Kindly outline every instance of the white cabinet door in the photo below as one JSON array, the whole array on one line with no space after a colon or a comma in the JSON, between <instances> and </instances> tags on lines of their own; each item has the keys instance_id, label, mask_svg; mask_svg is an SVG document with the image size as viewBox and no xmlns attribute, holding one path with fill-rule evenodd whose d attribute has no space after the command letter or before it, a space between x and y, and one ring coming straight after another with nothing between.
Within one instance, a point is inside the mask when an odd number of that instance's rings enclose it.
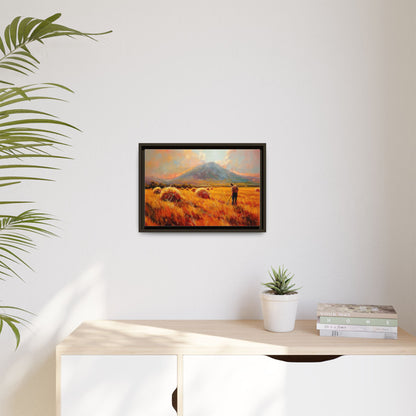
<instances>
[{"instance_id":1,"label":"white cabinet door","mask_svg":"<svg viewBox=\"0 0 416 416\"><path fill-rule=\"evenodd\" d=\"M63 355L61 359L61 416L173 416L177 414L172 406L172 395L177 385L177 356L111 356Z\"/></svg>"},{"instance_id":2,"label":"white cabinet door","mask_svg":"<svg viewBox=\"0 0 416 416\"><path fill-rule=\"evenodd\" d=\"M183 356L183 374L184 378L183 391L183 402L184 416L279 416L284 414L285 364L263 356Z\"/></svg>"},{"instance_id":3,"label":"white cabinet door","mask_svg":"<svg viewBox=\"0 0 416 416\"><path fill-rule=\"evenodd\" d=\"M184 356L184 416L302 416L306 415L333 416L369 415L386 416L396 415L405 416L416 416L416 401L414 395L414 389L416 378L416 356L344 356L330 361L314 363L288 363L263 356Z\"/></svg>"},{"instance_id":4,"label":"white cabinet door","mask_svg":"<svg viewBox=\"0 0 416 416\"><path fill-rule=\"evenodd\" d=\"M309 414L316 414L320 416L336 416L366 415L389 416L395 415L406 416L416 416L415 384L416 378L416 356L395 356L344 356L331 361L319 363L288 363L286 398L286 414L289 416Z\"/></svg>"}]
</instances>

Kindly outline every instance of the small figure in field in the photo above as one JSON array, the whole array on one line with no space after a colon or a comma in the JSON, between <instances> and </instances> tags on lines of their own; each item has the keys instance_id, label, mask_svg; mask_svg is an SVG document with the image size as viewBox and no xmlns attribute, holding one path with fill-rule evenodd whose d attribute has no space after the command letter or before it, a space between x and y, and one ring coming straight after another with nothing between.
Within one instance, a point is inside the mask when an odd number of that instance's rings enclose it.
<instances>
[{"instance_id":1,"label":"small figure in field","mask_svg":"<svg viewBox=\"0 0 416 416\"><path fill-rule=\"evenodd\" d=\"M238 190L238 186L231 183L232 199L232 205L237 205Z\"/></svg>"}]
</instances>

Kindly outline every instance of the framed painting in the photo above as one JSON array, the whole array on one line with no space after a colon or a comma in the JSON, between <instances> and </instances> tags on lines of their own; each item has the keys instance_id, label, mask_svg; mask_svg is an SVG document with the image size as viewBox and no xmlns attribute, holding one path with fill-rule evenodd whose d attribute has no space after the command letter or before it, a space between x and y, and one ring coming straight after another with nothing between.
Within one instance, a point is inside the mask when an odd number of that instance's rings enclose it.
<instances>
[{"instance_id":1,"label":"framed painting","mask_svg":"<svg viewBox=\"0 0 416 416\"><path fill-rule=\"evenodd\" d=\"M179 144L168 144L140 143L139 148L139 232L206 231L249 232L266 232L266 143L240 144L211 144L205 143Z\"/></svg>"}]
</instances>

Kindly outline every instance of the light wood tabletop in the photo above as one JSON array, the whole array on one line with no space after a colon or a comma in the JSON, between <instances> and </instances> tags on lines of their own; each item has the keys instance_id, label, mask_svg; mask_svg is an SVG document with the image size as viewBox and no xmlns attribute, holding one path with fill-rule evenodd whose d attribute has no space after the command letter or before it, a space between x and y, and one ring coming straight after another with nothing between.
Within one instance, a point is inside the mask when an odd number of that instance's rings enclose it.
<instances>
[{"instance_id":1,"label":"light wood tabletop","mask_svg":"<svg viewBox=\"0 0 416 416\"><path fill-rule=\"evenodd\" d=\"M396 355L416 355L416 338L399 328L397 340L365 339L355 338L321 337L316 329L316 320L300 320L296 322L295 330L288 333L275 333L264 330L262 320L162 320L158 321L105 320L85 322L59 344L56 349L57 355L80 355L84 354L101 355L169 354L183 355L188 354L203 355L218 354L249 355Z\"/></svg>"}]
</instances>

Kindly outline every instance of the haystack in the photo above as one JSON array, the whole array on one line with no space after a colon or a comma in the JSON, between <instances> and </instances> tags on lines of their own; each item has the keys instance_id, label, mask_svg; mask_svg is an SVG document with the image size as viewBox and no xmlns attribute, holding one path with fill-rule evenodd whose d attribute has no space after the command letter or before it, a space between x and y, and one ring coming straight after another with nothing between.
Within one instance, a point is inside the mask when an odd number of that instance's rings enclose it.
<instances>
[{"instance_id":1,"label":"haystack","mask_svg":"<svg viewBox=\"0 0 416 416\"><path fill-rule=\"evenodd\" d=\"M166 187L168 188L164 188L161 192L161 196L160 196L162 200L172 202L177 202L181 201L182 197L182 195L177 188L173 187Z\"/></svg>"},{"instance_id":2,"label":"haystack","mask_svg":"<svg viewBox=\"0 0 416 416\"><path fill-rule=\"evenodd\" d=\"M196 190L196 195L201 198L206 199L210 199L210 195L207 189L203 188L200 188Z\"/></svg>"},{"instance_id":3,"label":"haystack","mask_svg":"<svg viewBox=\"0 0 416 416\"><path fill-rule=\"evenodd\" d=\"M160 187L157 187L153 188L153 193L155 194L159 194L161 193L161 189Z\"/></svg>"}]
</instances>

